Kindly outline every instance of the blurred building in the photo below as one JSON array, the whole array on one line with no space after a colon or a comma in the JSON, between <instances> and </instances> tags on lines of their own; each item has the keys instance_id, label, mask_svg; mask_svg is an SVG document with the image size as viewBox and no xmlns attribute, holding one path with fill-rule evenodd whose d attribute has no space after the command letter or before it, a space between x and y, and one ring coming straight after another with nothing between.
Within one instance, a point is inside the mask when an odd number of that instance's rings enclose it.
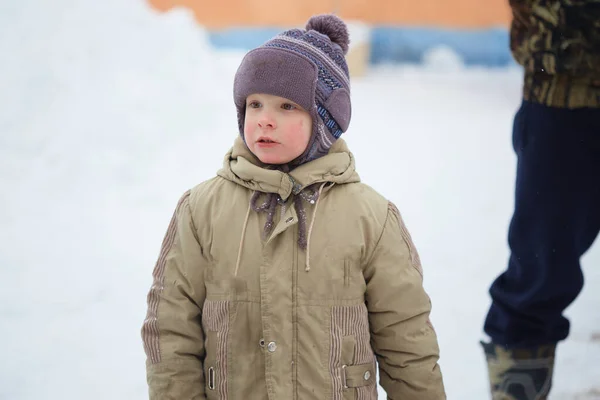
<instances>
[{"instance_id":1,"label":"blurred building","mask_svg":"<svg viewBox=\"0 0 600 400\"><path fill-rule=\"evenodd\" d=\"M504 66L512 62L508 46L508 28L511 16L508 0L359 0L304 0L300 1L264 0L257 1L243 0L147 0L153 8L166 12L175 7L186 7L193 12L197 21L208 30L213 45L220 47L249 49L257 46L285 28L302 26L311 15L332 12L351 22L351 39L355 46L351 50L354 65L362 58L365 63L403 62L420 63L429 51L440 47L451 48L466 65ZM355 75L360 67L355 65L354 69Z\"/></svg>"},{"instance_id":2,"label":"blurred building","mask_svg":"<svg viewBox=\"0 0 600 400\"><path fill-rule=\"evenodd\" d=\"M149 0L150 4L157 9L165 11L178 6L190 8L200 24L211 29L221 29L236 26L269 26L280 27L295 26L301 24L313 14L334 12L344 18L363 21L370 24L381 25L441 26L459 28L485 28L491 26L506 26L509 21L510 13L507 0L423 0L419 1L409 0L312 0L292 1L270 0L251 1L247 0Z\"/></svg>"}]
</instances>

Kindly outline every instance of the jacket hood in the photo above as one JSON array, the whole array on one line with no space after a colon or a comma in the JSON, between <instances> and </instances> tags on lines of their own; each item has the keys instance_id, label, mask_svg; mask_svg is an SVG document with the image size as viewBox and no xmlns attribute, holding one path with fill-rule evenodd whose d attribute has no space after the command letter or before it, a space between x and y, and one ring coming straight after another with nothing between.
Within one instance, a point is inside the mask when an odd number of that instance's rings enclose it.
<instances>
[{"instance_id":1,"label":"jacket hood","mask_svg":"<svg viewBox=\"0 0 600 400\"><path fill-rule=\"evenodd\" d=\"M335 142L327 155L299 166L287 173L274 169L269 165L262 163L247 147L241 138L237 138L233 146L225 157L223 166L217 174L226 179L252 190L267 193L277 193L284 201L292 194L298 194L305 188L316 183L331 182L337 184L360 182L360 178L355 169L355 161L344 140L340 139Z\"/></svg>"}]
</instances>

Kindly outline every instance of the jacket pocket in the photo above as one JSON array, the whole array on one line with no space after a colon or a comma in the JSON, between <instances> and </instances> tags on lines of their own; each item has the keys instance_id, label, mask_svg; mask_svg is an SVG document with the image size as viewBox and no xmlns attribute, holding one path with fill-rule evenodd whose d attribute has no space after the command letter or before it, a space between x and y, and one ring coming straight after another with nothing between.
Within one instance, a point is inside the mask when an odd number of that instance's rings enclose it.
<instances>
[{"instance_id":1,"label":"jacket pocket","mask_svg":"<svg viewBox=\"0 0 600 400\"><path fill-rule=\"evenodd\" d=\"M377 398L375 372L375 362L370 363L346 366L342 368L342 383L344 390L344 400L350 399L353 400L369 400Z\"/></svg>"},{"instance_id":2,"label":"jacket pocket","mask_svg":"<svg viewBox=\"0 0 600 400\"><path fill-rule=\"evenodd\" d=\"M377 400L376 369L375 357L370 344L370 337L367 307L363 304L353 306L341 306L332 308L331 332L330 369L332 380L332 386L333 400Z\"/></svg>"},{"instance_id":3,"label":"jacket pocket","mask_svg":"<svg viewBox=\"0 0 600 400\"><path fill-rule=\"evenodd\" d=\"M228 396L227 383L227 345L229 330L229 302L225 301L205 301L203 308L202 321L205 334L205 346L206 356L204 362L204 372L206 396L208 400L227 400Z\"/></svg>"}]
</instances>

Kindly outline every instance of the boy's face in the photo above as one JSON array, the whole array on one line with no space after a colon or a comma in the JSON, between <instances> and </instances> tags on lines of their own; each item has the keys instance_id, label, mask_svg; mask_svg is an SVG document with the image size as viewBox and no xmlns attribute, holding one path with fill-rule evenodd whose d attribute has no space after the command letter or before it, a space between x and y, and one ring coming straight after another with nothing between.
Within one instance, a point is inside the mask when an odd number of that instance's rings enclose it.
<instances>
[{"instance_id":1,"label":"boy's face","mask_svg":"<svg viewBox=\"0 0 600 400\"><path fill-rule=\"evenodd\" d=\"M258 157L260 161L266 164L285 164L295 159L305 151L312 133L312 118L308 112L295 103L285 98L266 94L254 94L247 97L246 102L246 110L244 128L244 137L247 145L251 152Z\"/></svg>"}]
</instances>

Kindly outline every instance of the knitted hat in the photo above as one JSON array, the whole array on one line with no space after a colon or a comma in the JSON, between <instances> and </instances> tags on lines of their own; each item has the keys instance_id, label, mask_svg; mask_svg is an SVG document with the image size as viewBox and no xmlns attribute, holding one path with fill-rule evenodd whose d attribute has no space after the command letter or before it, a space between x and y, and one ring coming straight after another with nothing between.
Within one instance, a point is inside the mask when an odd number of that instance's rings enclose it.
<instances>
[{"instance_id":1,"label":"knitted hat","mask_svg":"<svg viewBox=\"0 0 600 400\"><path fill-rule=\"evenodd\" d=\"M287 30L247 54L242 61L234 79L234 101L237 109L239 130L243 139L246 103L246 99L250 94L263 93L286 98L298 104L311 114L313 123L312 134L306 151L290 164L299 165L327 154L332 144L347 130L351 117L350 87L348 67L345 58L349 44L349 34L345 23L335 15L319 15L311 17L306 26L306 30L298 29Z\"/></svg>"}]
</instances>

